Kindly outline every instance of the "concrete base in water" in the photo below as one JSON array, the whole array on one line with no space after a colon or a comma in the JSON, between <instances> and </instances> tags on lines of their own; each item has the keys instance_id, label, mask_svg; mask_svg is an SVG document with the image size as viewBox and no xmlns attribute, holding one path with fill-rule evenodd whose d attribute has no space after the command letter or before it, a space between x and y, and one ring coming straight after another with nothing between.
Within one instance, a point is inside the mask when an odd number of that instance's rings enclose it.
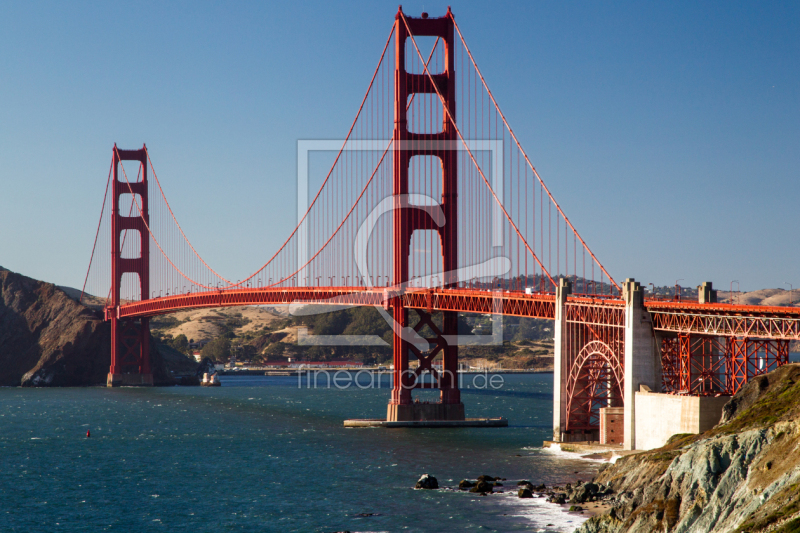
<instances>
[{"instance_id":1,"label":"concrete base in water","mask_svg":"<svg viewBox=\"0 0 800 533\"><path fill-rule=\"evenodd\" d=\"M132 386L153 386L153 378L152 374L111 374L109 373L107 377L107 387Z\"/></svg>"},{"instance_id":2,"label":"concrete base in water","mask_svg":"<svg viewBox=\"0 0 800 533\"><path fill-rule=\"evenodd\" d=\"M387 408L387 421L394 422L419 421L461 421L465 420L465 411L463 403L451 404L446 404L445 403L415 403L400 405L389 404Z\"/></svg>"},{"instance_id":3,"label":"concrete base in water","mask_svg":"<svg viewBox=\"0 0 800 533\"><path fill-rule=\"evenodd\" d=\"M508 419L501 418L476 418L457 420L436 420L414 421L389 421L381 419L353 419L344 421L344 427L358 428L371 427L402 428L437 428L472 427L508 427Z\"/></svg>"}]
</instances>

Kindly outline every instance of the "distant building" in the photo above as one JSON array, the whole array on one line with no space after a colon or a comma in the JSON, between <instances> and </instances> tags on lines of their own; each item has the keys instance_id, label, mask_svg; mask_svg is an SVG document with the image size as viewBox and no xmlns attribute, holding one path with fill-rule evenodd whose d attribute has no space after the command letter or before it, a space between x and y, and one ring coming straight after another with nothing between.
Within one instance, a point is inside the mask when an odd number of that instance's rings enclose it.
<instances>
[{"instance_id":1,"label":"distant building","mask_svg":"<svg viewBox=\"0 0 800 533\"><path fill-rule=\"evenodd\" d=\"M188 348L194 350L199 350L203 348L210 341L206 340L200 340L202 341L192 342L188 343Z\"/></svg>"}]
</instances>

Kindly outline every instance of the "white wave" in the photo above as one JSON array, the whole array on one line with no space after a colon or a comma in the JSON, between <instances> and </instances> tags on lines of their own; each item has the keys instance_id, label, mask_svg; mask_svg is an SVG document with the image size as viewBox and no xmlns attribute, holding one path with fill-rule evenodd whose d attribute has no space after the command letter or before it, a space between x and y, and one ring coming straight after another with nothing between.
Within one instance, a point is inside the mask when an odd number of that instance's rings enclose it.
<instances>
[{"instance_id":1,"label":"white wave","mask_svg":"<svg viewBox=\"0 0 800 533\"><path fill-rule=\"evenodd\" d=\"M536 448L530 447L522 448L525 449L536 449L546 454L567 459L580 460L598 463L614 463L620 456L612 452L611 458L603 458L591 457L599 453L606 453L597 451L599 452L590 453L584 452L580 453L576 452L564 451L559 443L551 443L549 447Z\"/></svg>"},{"instance_id":2,"label":"white wave","mask_svg":"<svg viewBox=\"0 0 800 533\"><path fill-rule=\"evenodd\" d=\"M529 521L533 531L544 532L572 532L585 521L589 519L589 515L569 512L562 506L547 502L545 497L533 498L519 498L515 491L510 491L490 497L497 498L500 505L511 508L508 515Z\"/></svg>"}]
</instances>

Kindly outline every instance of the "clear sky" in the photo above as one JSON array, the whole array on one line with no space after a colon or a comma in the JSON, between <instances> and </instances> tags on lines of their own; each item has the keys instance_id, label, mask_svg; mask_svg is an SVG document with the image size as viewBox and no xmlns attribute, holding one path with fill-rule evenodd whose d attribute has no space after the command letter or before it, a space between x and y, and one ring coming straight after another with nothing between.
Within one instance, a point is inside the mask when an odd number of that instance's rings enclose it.
<instances>
[{"instance_id":1,"label":"clear sky","mask_svg":"<svg viewBox=\"0 0 800 533\"><path fill-rule=\"evenodd\" d=\"M114 142L124 148L137 148L146 142L170 203L197 249L212 266L234 279L259 267L285 238L296 220L296 140L342 138L350 125L394 20L398 2L192 2L0 2L0 265L49 282L80 287L86 270ZM646 283L695 285L706 279L725 289L736 278L744 290L800 284L800 2L466 2L450 1L454 14L489 84L531 159L578 230L615 278L633 277ZM406 14L444 15L448 2L404 2Z\"/></svg>"}]
</instances>

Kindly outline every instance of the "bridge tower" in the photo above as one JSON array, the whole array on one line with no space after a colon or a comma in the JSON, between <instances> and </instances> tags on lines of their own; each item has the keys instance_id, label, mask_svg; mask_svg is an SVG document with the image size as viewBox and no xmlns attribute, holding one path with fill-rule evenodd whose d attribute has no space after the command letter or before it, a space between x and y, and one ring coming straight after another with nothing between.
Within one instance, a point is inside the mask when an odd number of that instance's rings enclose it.
<instances>
[{"instance_id":1,"label":"bridge tower","mask_svg":"<svg viewBox=\"0 0 800 533\"><path fill-rule=\"evenodd\" d=\"M456 129L450 118L456 116L454 56L454 20L450 8L443 18L415 18L405 17L400 8L395 21L395 80L393 165L393 192L395 199L393 215L393 280L397 287L409 282L409 260L412 235L415 231L435 230L440 238L444 287L455 287L457 283L455 272L458 267L457 190L457 152L454 148L457 137ZM458 346L449 344L445 338L453 339L457 334L457 312L444 312L442 331L434 325L430 313L417 310L420 320L414 329L419 333L427 324L436 337L427 339L433 349L421 350L398 335L394 335L394 386L387 412L387 421L428 420L464 420L464 408L458 386ZM442 171L442 197L439 205L444 215L444 223L438 224L431 215L432 207L417 207L404 200L409 193L409 166L414 156L432 156L440 159ZM409 31L414 36L431 36L441 38L445 47L444 71L433 75L409 73L406 68L406 47ZM437 88L449 113L445 112L441 131L434 133L414 133L409 131L407 102L410 96L417 93L437 94ZM440 402L435 404L415 404L412 400L412 389L421 387L417 381L425 370L432 374L440 391ZM401 297L395 297L392 302L394 321L404 328L409 325L409 310L403 307ZM412 352L419 361L419 367L413 372L409 370L409 356ZM442 371L432 368L433 359L441 352L443 357ZM417 53L413 47L409 53Z\"/></svg>"},{"instance_id":2,"label":"bridge tower","mask_svg":"<svg viewBox=\"0 0 800 533\"><path fill-rule=\"evenodd\" d=\"M138 276L141 300L149 296L149 226L147 163L147 155L145 147L139 150L120 150L115 145L113 150L112 203L111 229L112 239L112 272L111 305L106 310L106 319L111 321L111 363L106 386L152 386L153 380L149 356L150 333L149 328L149 317L136 320L120 319L118 315L121 297L122 276L126 273L132 273ZM139 161L141 181L131 181L127 176L120 182L119 167L120 161ZM130 249L139 249L139 257L127 258L122 256L122 233L126 234L125 239L140 239ZM120 197L124 194L132 195L135 203L130 216L120 215Z\"/></svg>"}]
</instances>

